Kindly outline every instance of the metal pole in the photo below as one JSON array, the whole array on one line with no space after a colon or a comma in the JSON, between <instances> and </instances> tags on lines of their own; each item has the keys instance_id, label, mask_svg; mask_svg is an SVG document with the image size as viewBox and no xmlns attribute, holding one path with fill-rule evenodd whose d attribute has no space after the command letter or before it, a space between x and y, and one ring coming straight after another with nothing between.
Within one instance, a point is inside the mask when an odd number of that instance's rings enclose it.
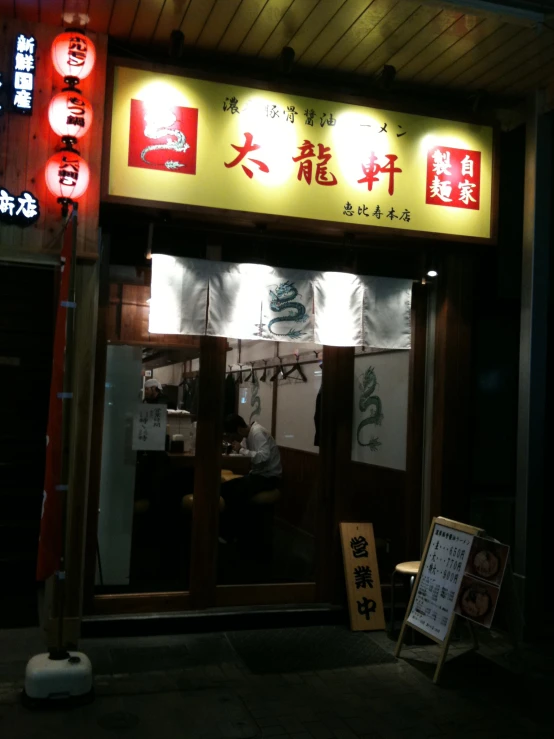
<instances>
[{"instance_id":1,"label":"metal pole","mask_svg":"<svg viewBox=\"0 0 554 739\"><path fill-rule=\"evenodd\" d=\"M62 420L62 444L61 479L64 489L60 491L62 498L61 514L62 518L62 554L59 571L57 575L57 612L58 618L57 641L57 658L63 658L67 655L64 647L63 624L65 605L66 549L67 515L69 488L70 455L73 396L73 358L76 294L75 286L76 275L77 229L78 224L77 211L77 204L73 203L68 227L71 227L72 247L71 261L69 266L70 272L66 326L63 393L64 393Z\"/></svg>"},{"instance_id":2,"label":"metal pole","mask_svg":"<svg viewBox=\"0 0 554 739\"><path fill-rule=\"evenodd\" d=\"M539 620L542 605L540 593L545 584L541 581L542 558L542 518L544 491L544 454L547 348L547 332L549 256L551 230L552 186L552 142L553 128L552 113L543 114L543 92L535 95L527 122L522 263L517 454L514 572L524 612L530 616L525 619L527 628L533 628L532 613Z\"/></svg>"}]
</instances>

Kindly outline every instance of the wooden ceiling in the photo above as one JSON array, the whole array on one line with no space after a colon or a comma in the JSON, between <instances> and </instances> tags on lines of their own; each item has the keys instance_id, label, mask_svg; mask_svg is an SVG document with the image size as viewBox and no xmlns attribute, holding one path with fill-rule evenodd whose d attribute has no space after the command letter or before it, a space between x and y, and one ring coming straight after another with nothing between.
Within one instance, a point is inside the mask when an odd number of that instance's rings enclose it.
<instances>
[{"instance_id":1,"label":"wooden ceiling","mask_svg":"<svg viewBox=\"0 0 554 739\"><path fill-rule=\"evenodd\" d=\"M411 0L0 0L0 16L61 25L84 23L92 30L108 34L118 45L156 52L167 50L171 31L178 28L184 32L186 48L265 60L276 59L285 45L295 49L296 64L323 73L330 70L347 75L373 77L387 64L396 67L398 80L405 83L449 90L482 91L503 96L520 96L554 80L554 23L541 13L551 2L510 2L525 10L519 14L467 10L468 5L481 7L494 4L460 0L457 4L428 0L424 3Z\"/></svg>"}]
</instances>

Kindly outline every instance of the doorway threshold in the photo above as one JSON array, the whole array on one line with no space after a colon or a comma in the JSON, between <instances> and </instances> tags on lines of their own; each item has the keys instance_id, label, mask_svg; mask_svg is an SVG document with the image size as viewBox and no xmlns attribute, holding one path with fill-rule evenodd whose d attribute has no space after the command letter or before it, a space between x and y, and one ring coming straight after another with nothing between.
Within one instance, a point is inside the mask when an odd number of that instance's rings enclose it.
<instances>
[{"instance_id":1,"label":"doorway threshold","mask_svg":"<svg viewBox=\"0 0 554 739\"><path fill-rule=\"evenodd\" d=\"M279 628L318 625L332 625L344 623L348 617L344 607L325 603L313 604L303 605L293 604L273 605L216 607L203 610L133 614L90 616L83 617L81 628L82 638L95 638L170 635L174 634L220 632L246 629Z\"/></svg>"}]
</instances>

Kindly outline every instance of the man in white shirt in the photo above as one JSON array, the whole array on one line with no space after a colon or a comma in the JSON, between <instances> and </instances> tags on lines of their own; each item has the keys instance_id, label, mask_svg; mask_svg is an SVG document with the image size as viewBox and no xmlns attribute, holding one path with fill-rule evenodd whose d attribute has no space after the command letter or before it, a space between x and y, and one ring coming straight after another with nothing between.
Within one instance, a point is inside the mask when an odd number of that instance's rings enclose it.
<instances>
[{"instance_id":1,"label":"man in white shirt","mask_svg":"<svg viewBox=\"0 0 554 739\"><path fill-rule=\"evenodd\" d=\"M247 475L222 484L221 493L226 505L220 540L225 542L236 533L251 498L258 493L275 489L280 486L282 470L279 448L268 431L256 421L249 425L237 413L226 417L224 428L228 438L232 439L233 450L241 455L250 457L252 461L251 472Z\"/></svg>"}]
</instances>

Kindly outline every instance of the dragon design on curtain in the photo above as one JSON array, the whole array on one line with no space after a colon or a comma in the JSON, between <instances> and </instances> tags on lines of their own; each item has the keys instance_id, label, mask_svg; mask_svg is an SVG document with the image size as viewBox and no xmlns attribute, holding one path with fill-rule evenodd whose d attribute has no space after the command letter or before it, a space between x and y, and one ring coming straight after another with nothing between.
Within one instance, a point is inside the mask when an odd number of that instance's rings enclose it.
<instances>
[{"instance_id":1,"label":"dragon design on curtain","mask_svg":"<svg viewBox=\"0 0 554 739\"><path fill-rule=\"evenodd\" d=\"M253 409L250 415L249 420L249 424L253 421L255 416L259 416L261 413L261 399L259 396L259 391L260 387L258 378L255 370L253 370L252 375L252 391L250 404Z\"/></svg>"},{"instance_id":2,"label":"dragon design on curtain","mask_svg":"<svg viewBox=\"0 0 554 739\"><path fill-rule=\"evenodd\" d=\"M371 451L377 451L378 447L382 444L378 437L373 436L366 442L361 441L361 432L366 426L373 425L380 425L383 419L381 398L374 394L377 386L377 380L374 368L370 366L363 374L361 378L361 393L359 401L359 409L363 414L371 407L373 410L370 416L362 420L358 425L356 438L359 445L363 447L369 447Z\"/></svg>"},{"instance_id":3,"label":"dragon design on curtain","mask_svg":"<svg viewBox=\"0 0 554 739\"><path fill-rule=\"evenodd\" d=\"M279 316L271 319L268 324L268 330L273 336L294 339L301 338L305 333L303 330L292 327L285 333L281 333L274 330L272 327L279 323L304 323L309 320L304 304L295 300L302 297L292 281L285 281L276 286L275 290L270 290L270 308L272 312L280 313L284 311L290 311L285 315Z\"/></svg>"}]
</instances>

